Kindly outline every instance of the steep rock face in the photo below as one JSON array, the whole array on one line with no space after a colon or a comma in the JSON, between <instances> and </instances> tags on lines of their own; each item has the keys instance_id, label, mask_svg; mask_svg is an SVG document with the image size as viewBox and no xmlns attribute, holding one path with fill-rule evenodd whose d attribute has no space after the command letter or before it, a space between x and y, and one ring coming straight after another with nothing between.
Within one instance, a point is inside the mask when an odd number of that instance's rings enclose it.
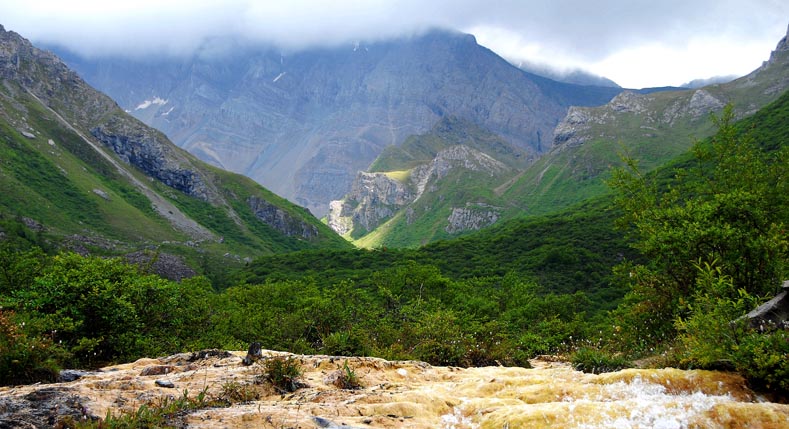
<instances>
[{"instance_id":1,"label":"steep rock face","mask_svg":"<svg viewBox=\"0 0 789 429\"><path fill-rule=\"evenodd\" d=\"M448 220L448 224L445 229L448 233L453 234L464 231L473 230L478 230L493 224L499 219L502 209L485 204L467 204L467 206L462 208L453 208Z\"/></svg>"},{"instance_id":2,"label":"steep rock face","mask_svg":"<svg viewBox=\"0 0 789 429\"><path fill-rule=\"evenodd\" d=\"M387 145L400 144L407 136L427 131L440 118L453 115L470 120L493 131L535 157L549 148L552 130L570 105L596 105L604 103L621 90L559 83L521 71L478 44L472 36L435 31L416 37L368 44L284 54L279 50L238 45L218 56L204 51L188 59L127 60L103 58L84 59L72 56L68 61L90 82L112 95L125 109L147 123L163 131L180 146L218 166L247 175L281 195L304 206L320 216L327 212L329 202L349 192L357 171L366 169Z\"/></svg>"},{"instance_id":3,"label":"steep rock face","mask_svg":"<svg viewBox=\"0 0 789 429\"><path fill-rule=\"evenodd\" d=\"M123 161L138 168L146 174L159 180L163 183L188 195L205 200L209 199L206 185L200 176L194 171L180 167L163 154L162 146L157 144L150 137L142 135L131 135L112 132L107 127L102 126L91 129L91 134L106 146L113 150Z\"/></svg>"},{"instance_id":4,"label":"steep rock face","mask_svg":"<svg viewBox=\"0 0 789 429\"><path fill-rule=\"evenodd\" d=\"M249 206L257 218L276 230L281 232L288 237L298 237L307 240L315 239L319 233L317 226L309 224L300 219L295 218L279 207L263 199L253 196L246 199Z\"/></svg>"},{"instance_id":5,"label":"steep rock face","mask_svg":"<svg viewBox=\"0 0 789 429\"><path fill-rule=\"evenodd\" d=\"M416 199L410 185L389 177L384 173L375 173L359 172L352 186L351 192L342 200L333 200L327 217L329 226L343 236L355 228L361 228L366 231L370 231L395 214L398 210Z\"/></svg>"},{"instance_id":6,"label":"steep rock face","mask_svg":"<svg viewBox=\"0 0 789 429\"><path fill-rule=\"evenodd\" d=\"M450 174L461 170L493 176L498 176L512 170L507 165L480 151L464 145L455 145L439 151L430 162L415 167L409 171L404 179L395 179L386 173L378 172L373 173L359 172L350 192L344 199L333 201L328 216L328 225L338 233L345 234L352 230L370 232L401 210L418 201L425 192L432 192L438 189L436 183ZM498 219L498 214L486 214L483 221L477 212L464 209L455 209L448 220L447 232L455 233L490 225ZM410 224L414 218L413 208L408 216Z\"/></svg>"}]
</instances>

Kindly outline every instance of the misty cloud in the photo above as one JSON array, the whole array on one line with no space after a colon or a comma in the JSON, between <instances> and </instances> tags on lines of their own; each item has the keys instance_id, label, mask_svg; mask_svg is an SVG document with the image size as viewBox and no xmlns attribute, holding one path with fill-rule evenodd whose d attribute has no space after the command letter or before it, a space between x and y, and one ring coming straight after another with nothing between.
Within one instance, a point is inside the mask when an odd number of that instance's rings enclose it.
<instances>
[{"instance_id":1,"label":"misty cloud","mask_svg":"<svg viewBox=\"0 0 789 429\"><path fill-rule=\"evenodd\" d=\"M646 44L682 47L701 37L719 37L751 43L768 43L774 46L789 21L789 3L779 0L738 1L728 0L629 0L563 0L541 1L507 0L337 0L333 1L173 0L104 1L13 0L0 3L0 24L38 43L59 44L83 55L146 55L151 53L190 54L210 40L232 39L245 43L266 43L287 51L318 46L335 46L356 41L371 41L418 33L436 26L473 33L501 55L539 62L555 59L558 66L572 68L604 60L618 51L633 49ZM537 58L523 58L531 52Z\"/></svg>"}]
</instances>

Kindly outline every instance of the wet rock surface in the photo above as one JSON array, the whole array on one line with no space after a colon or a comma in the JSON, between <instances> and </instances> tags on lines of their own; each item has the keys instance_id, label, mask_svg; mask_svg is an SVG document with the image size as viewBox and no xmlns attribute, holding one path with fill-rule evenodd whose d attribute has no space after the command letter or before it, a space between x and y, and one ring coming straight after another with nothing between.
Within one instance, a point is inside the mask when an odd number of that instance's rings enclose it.
<instances>
[{"instance_id":1,"label":"wet rock surface","mask_svg":"<svg viewBox=\"0 0 789 429\"><path fill-rule=\"evenodd\" d=\"M142 405L180 396L184 390L196 395L200 392L215 398L227 397L232 387L254 389L255 395L223 406L178 413L178 427L199 428L287 427L292 428L452 428L456 429L518 427L541 428L621 427L740 427L747 423L753 427L779 427L789 419L789 405L762 402L749 390L740 376L725 372L633 369L597 375L580 373L564 363L547 360L532 360L533 369L498 367L471 368L437 367L414 361L388 361L376 358L295 355L267 350L260 350L261 360L290 356L302 368L301 389L284 394L264 383L257 382L263 368L258 362L245 367L242 361L247 352L211 350L150 359L104 368L68 383L0 388L0 428L48 428L67 418L76 420L134 411ZM360 389L342 389L332 384L330 376L347 365L360 378ZM173 370L158 378L140 376L144 368L170 365Z\"/></svg>"}]
</instances>

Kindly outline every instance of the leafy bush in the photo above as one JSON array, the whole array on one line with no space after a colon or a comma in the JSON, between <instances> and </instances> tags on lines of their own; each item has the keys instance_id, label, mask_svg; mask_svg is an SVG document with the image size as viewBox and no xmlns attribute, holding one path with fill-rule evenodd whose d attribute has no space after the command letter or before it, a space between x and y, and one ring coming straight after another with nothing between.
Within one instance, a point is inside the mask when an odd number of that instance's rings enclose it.
<instances>
[{"instance_id":1,"label":"leafy bush","mask_svg":"<svg viewBox=\"0 0 789 429\"><path fill-rule=\"evenodd\" d=\"M260 395L255 387L248 384L244 384L234 381L228 381L221 386L221 393L219 398L225 400L231 404L240 402L245 403L259 399Z\"/></svg>"},{"instance_id":2,"label":"leafy bush","mask_svg":"<svg viewBox=\"0 0 789 429\"><path fill-rule=\"evenodd\" d=\"M696 292L688 306L689 317L685 318L678 318L676 322L680 343L682 347L680 359L682 366L708 368L718 368L732 361L732 352L736 350L747 329L747 322L740 317L756 305L756 300L742 289L736 290L730 277L723 274L721 268L707 263L697 267L698 272Z\"/></svg>"},{"instance_id":3,"label":"leafy bush","mask_svg":"<svg viewBox=\"0 0 789 429\"><path fill-rule=\"evenodd\" d=\"M302 370L300 364L296 358L289 356L287 357L275 357L266 359L258 362L262 362L262 370L261 379L266 382L270 383L272 387L279 392L283 393L295 391L304 386L299 380L302 374Z\"/></svg>"},{"instance_id":4,"label":"leafy bush","mask_svg":"<svg viewBox=\"0 0 789 429\"><path fill-rule=\"evenodd\" d=\"M785 330L778 330L770 333L752 332L741 339L740 343L732 355L735 367L740 372L750 381L755 388L777 393L785 398L789 398L789 333Z\"/></svg>"},{"instance_id":5,"label":"leafy bush","mask_svg":"<svg viewBox=\"0 0 789 429\"><path fill-rule=\"evenodd\" d=\"M580 348L573 353L570 359L575 369L585 372L597 374L601 373L617 371L626 368L633 367L632 363L621 355L613 355L591 348Z\"/></svg>"},{"instance_id":6,"label":"leafy bush","mask_svg":"<svg viewBox=\"0 0 789 429\"><path fill-rule=\"evenodd\" d=\"M326 354L338 356L363 356L369 353L369 348L366 346L363 334L355 330L334 332L323 338L322 342L323 346L321 350Z\"/></svg>"},{"instance_id":7,"label":"leafy bush","mask_svg":"<svg viewBox=\"0 0 789 429\"><path fill-rule=\"evenodd\" d=\"M23 328L26 322L20 322L14 312L0 308L0 385L27 383L39 381L52 382L56 380L59 372L58 360L63 357L63 350L53 344L50 339L39 336L30 336Z\"/></svg>"},{"instance_id":8,"label":"leafy bush","mask_svg":"<svg viewBox=\"0 0 789 429\"><path fill-rule=\"evenodd\" d=\"M354 390L362 388L361 381L355 370L350 367L347 360L345 360L342 369L335 372L332 378L332 384L341 389L350 390Z\"/></svg>"}]
</instances>

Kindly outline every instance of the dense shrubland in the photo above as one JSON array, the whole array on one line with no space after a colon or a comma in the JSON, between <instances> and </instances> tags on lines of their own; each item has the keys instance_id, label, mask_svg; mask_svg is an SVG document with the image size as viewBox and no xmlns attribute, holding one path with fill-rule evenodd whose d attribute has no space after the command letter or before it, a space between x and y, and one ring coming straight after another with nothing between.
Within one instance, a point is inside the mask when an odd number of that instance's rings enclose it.
<instances>
[{"instance_id":1,"label":"dense shrubland","mask_svg":"<svg viewBox=\"0 0 789 429\"><path fill-rule=\"evenodd\" d=\"M718 121L719 131L713 140L698 143L692 155L654 175L640 175L635 161L629 161L630 170L617 170L611 183L618 197L591 201L559 216L513 221L473 236L409 250L306 251L262 258L217 283L203 276L173 283L118 260L52 252L41 238L10 218L0 219L4 237L0 251L0 384L53 379L59 367L82 367L212 347L243 350L253 340L270 349L338 355L372 355L392 359L417 359L440 365L526 365L533 355L576 352L572 359L579 368L597 372L627 366L630 359L653 356L663 363L687 367L734 368L762 387L779 392L789 391L789 336L785 330L770 327L764 332L751 331L737 318L776 292L781 280L787 278L788 152L784 134L765 134L764 127L782 130L789 114L786 95L768 111L734 127L729 110Z\"/></svg>"},{"instance_id":2,"label":"dense shrubland","mask_svg":"<svg viewBox=\"0 0 789 429\"><path fill-rule=\"evenodd\" d=\"M643 354L662 349L668 362L685 367L737 369L752 381L768 389L789 392L789 331L776 326L766 326L759 330L750 329L742 316L761 302L779 292L780 283L789 276L789 242L785 231L789 220L789 149L783 130L789 111L785 95L773 108L735 126L730 106L715 121L719 131L713 138L695 145L692 158L679 165L672 178L640 175L635 161L628 160L629 170L617 170L611 183L618 192L617 202L625 214L619 222L632 236L634 245L646 258L643 264L624 262L614 269L631 288L624 302L613 314L614 323L623 333L613 347ZM775 130L773 137L765 139L765 128Z\"/></svg>"}]
</instances>

